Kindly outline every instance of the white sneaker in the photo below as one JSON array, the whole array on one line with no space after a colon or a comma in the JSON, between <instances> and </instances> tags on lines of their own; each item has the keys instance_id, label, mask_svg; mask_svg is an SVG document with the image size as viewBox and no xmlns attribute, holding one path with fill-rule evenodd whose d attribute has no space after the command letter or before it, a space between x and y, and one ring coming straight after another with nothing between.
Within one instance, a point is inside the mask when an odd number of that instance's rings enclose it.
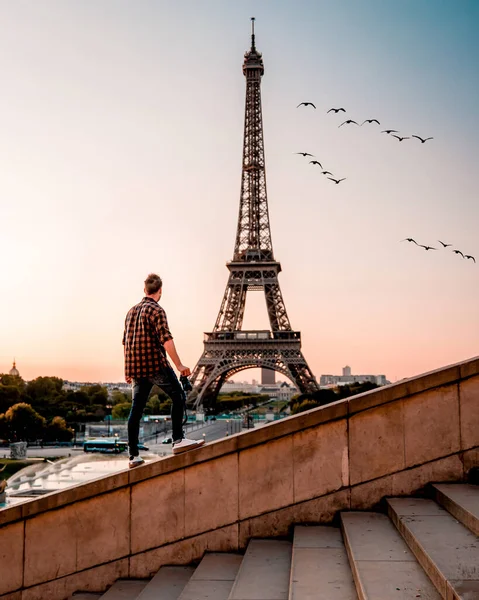
<instances>
[{"instance_id":1,"label":"white sneaker","mask_svg":"<svg viewBox=\"0 0 479 600\"><path fill-rule=\"evenodd\" d=\"M205 440L194 440L183 438L182 440L177 442L173 442L172 446L173 448L173 454L177 454L193 449L197 448L205 444Z\"/></svg>"},{"instance_id":2,"label":"white sneaker","mask_svg":"<svg viewBox=\"0 0 479 600\"><path fill-rule=\"evenodd\" d=\"M139 456L134 456L136 457L130 457L129 464L129 468L133 468L141 465L145 463L144 459Z\"/></svg>"}]
</instances>

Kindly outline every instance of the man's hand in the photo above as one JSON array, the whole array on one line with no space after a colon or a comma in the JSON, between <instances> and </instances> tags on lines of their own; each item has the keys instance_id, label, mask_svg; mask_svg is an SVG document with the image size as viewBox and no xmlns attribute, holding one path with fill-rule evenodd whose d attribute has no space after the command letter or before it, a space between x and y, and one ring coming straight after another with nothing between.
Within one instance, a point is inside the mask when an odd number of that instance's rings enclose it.
<instances>
[{"instance_id":1,"label":"man's hand","mask_svg":"<svg viewBox=\"0 0 479 600\"><path fill-rule=\"evenodd\" d=\"M181 364L177 366L181 376L190 376L191 374L191 372L189 368L184 366L184 365Z\"/></svg>"},{"instance_id":2,"label":"man's hand","mask_svg":"<svg viewBox=\"0 0 479 600\"><path fill-rule=\"evenodd\" d=\"M132 382L132 378L128 376L124 378L126 379L125 380L127 384L131 384Z\"/></svg>"}]
</instances>

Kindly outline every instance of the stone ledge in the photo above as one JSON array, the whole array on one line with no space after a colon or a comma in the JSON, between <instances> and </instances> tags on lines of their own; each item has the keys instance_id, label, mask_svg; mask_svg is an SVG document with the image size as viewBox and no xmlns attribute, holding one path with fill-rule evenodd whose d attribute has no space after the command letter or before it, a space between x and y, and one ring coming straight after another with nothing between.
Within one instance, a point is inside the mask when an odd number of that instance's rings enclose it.
<instances>
[{"instance_id":1,"label":"stone ledge","mask_svg":"<svg viewBox=\"0 0 479 600\"><path fill-rule=\"evenodd\" d=\"M327 422L345 418L357 413L431 389L457 383L461 377L470 378L479 374L479 356L468 360L423 374L401 382L387 386L285 418L257 429L240 433L225 439L212 442L201 448L176 456L167 457L133 470L127 470L66 489L60 492L55 492L0 511L0 526L9 523L95 496L164 474L168 473L268 442Z\"/></svg>"}]
</instances>

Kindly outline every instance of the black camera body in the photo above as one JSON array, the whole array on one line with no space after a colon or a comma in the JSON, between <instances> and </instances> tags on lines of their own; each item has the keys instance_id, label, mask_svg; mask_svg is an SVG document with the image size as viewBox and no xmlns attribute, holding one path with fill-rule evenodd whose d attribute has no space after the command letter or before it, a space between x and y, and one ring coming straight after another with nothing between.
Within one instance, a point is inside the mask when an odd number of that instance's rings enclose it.
<instances>
[{"instance_id":1,"label":"black camera body","mask_svg":"<svg viewBox=\"0 0 479 600\"><path fill-rule=\"evenodd\" d=\"M181 377L180 375L180 381L182 386L185 393L186 394L191 391L193 389L191 384L187 376L186 375L182 375Z\"/></svg>"}]
</instances>

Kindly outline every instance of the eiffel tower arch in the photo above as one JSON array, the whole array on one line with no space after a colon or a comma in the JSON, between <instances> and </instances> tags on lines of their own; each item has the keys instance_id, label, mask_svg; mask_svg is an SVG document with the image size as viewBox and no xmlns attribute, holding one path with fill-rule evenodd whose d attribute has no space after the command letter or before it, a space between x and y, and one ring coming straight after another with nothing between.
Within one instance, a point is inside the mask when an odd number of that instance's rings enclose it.
<instances>
[{"instance_id":1,"label":"eiffel tower arch","mask_svg":"<svg viewBox=\"0 0 479 600\"><path fill-rule=\"evenodd\" d=\"M278 281L281 265L274 257L270 227L266 184L261 96L261 81L264 71L262 55L255 47L254 19L252 19L251 49L244 54L243 73L246 79L246 95L241 190L238 223L233 258L227 265L229 276L222 302L213 331L204 334L204 350L190 378L194 388L189 399L197 409L201 404L214 409L217 395L226 379L236 373L248 368L261 367L272 369L288 377L304 393L318 390L319 386L301 351L301 333L292 329ZM264 291L270 328L266 330L242 330L247 291Z\"/></svg>"}]
</instances>

